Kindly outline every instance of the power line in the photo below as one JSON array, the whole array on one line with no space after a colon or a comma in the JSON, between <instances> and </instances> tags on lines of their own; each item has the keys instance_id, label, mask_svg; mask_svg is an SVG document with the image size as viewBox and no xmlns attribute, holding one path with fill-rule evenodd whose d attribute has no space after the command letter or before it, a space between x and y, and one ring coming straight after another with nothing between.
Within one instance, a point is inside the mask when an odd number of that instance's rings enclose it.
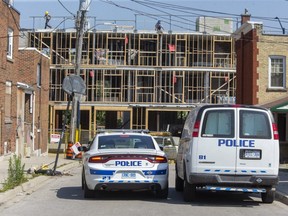
<instances>
[{"instance_id":1,"label":"power line","mask_svg":"<svg viewBox=\"0 0 288 216\"><path fill-rule=\"evenodd\" d=\"M59 0L58 1L65 10L69 13L75 18L77 16L71 12L71 11L67 9L63 3Z\"/></svg>"}]
</instances>

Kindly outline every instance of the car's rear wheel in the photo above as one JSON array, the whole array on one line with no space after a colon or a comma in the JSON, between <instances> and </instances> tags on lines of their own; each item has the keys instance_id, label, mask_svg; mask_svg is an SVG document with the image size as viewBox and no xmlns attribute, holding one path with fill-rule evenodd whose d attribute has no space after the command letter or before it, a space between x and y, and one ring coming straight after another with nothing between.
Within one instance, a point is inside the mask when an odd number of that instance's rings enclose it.
<instances>
[{"instance_id":1,"label":"car's rear wheel","mask_svg":"<svg viewBox=\"0 0 288 216\"><path fill-rule=\"evenodd\" d=\"M195 200L196 198L196 185L192 184L189 183L185 177L184 182L183 193L183 197L185 202L190 202Z\"/></svg>"},{"instance_id":2,"label":"car's rear wheel","mask_svg":"<svg viewBox=\"0 0 288 216\"><path fill-rule=\"evenodd\" d=\"M93 198L95 196L95 192L94 191L89 189L86 183L85 176L83 178L84 195L84 198Z\"/></svg>"},{"instance_id":3,"label":"car's rear wheel","mask_svg":"<svg viewBox=\"0 0 288 216\"><path fill-rule=\"evenodd\" d=\"M169 190L168 181L167 183L167 187L166 185L164 189L159 189L155 191L155 196L158 198L162 199L166 199L168 198Z\"/></svg>"},{"instance_id":4,"label":"car's rear wheel","mask_svg":"<svg viewBox=\"0 0 288 216\"><path fill-rule=\"evenodd\" d=\"M82 176L81 187L83 191L84 189L84 180L85 182L84 177L84 167L82 170Z\"/></svg>"},{"instance_id":5,"label":"car's rear wheel","mask_svg":"<svg viewBox=\"0 0 288 216\"><path fill-rule=\"evenodd\" d=\"M273 188L266 188L266 193L261 193L262 202L265 203L273 203L273 202L275 198L275 189Z\"/></svg>"}]
</instances>

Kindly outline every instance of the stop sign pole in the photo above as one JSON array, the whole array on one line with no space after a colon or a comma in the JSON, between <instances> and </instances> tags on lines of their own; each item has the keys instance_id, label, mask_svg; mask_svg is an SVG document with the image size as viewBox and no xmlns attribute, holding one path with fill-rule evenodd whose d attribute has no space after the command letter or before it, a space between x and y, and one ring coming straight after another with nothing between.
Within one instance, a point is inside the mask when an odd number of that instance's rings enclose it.
<instances>
[{"instance_id":1,"label":"stop sign pole","mask_svg":"<svg viewBox=\"0 0 288 216\"><path fill-rule=\"evenodd\" d=\"M55 162L54 167L52 173L52 175L56 175L56 171L59 155L62 142L63 141L67 123L68 123L68 113L70 106L71 101L75 95L76 94L80 95L84 95L86 91L86 86L83 80L80 76L72 74L70 74L70 75L64 78L62 86L63 90L68 94L68 101L65 114L64 116L64 120L62 124L62 129L60 139L58 145Z\"/></svg>"}]
</instances>

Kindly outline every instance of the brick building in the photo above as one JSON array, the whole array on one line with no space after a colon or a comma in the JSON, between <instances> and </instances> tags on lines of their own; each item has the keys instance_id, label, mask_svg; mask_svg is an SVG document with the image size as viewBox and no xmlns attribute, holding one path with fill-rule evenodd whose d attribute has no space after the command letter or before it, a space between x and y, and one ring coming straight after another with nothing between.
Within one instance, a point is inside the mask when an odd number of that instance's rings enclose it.
<instances>
[{"instance_id":1,"label":"brick building","mask_svg":"<svg viewBox=\"0 0 288 216\"><path fill-rule=\"evenodd\" d=\"M0 17L0 33L1 37L0 44L0 133L0 156L15 153L22 156L30 156L31 153L39 154L47 151L48 135L48 106L49 70L49 58L35 49L27 49L23 48L19 49L19 35L19 25L20 13L9 3L11 2L6 0L0 2L0 8L1 12Z\"/></svg>"},{"instance_id":2,"label":"brick building","mask_svg":"<svg viewBox=\"0 0 288 216\"><path fill-rule=\"evenodd\" d=\"M280 156L281 162L288 162L288 135L287 131L288 127L288 107L287 80L288 76L286 64L288 53L288 39L287 35L273 35L263 33L263 27L262 23L256 22L251 22L249 13L242 15L242 26L234 33L236 40L235 50L237 58L237 65L236 74L237 78L236 103L243 104L247 104L260 105L269 108L273 113L276 122L277 120L280 139Z\"/></svg>"}]
</instances>

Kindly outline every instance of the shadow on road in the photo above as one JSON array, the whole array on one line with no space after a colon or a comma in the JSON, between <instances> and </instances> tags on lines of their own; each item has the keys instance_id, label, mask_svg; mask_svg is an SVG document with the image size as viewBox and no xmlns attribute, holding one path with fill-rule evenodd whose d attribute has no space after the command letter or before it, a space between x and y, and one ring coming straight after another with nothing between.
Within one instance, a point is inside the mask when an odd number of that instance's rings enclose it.
<instances>
[{"instance_id":1,"label":"shadow on road","mask_svg":"<svg viewBox=\"0 0 288 216\"><path fill-rule=\"evenodd\" d=\"M80 186L78 187L64 187L60 188L57 192L57 197L61 199L81 200L85 201L89 200L93 201L106 200L104 201L134 200L138 200L150 202L157 202L170 204L199 206L232 207L250 207L259 206L261 202L260 196L253 194L242 193L224 192L198 191L197 196L197 200L190 203L185 201L184 203L182 193L175 191L175 188L169 188L169 195L168 199L159 199L153 196L153 193L148 191L139 191L135 192L125 191L115 191L111 192L107 191L99 191L95 193L95 198L89 199L84 199L83 191Z\"/></svg>"}]
</instances>

